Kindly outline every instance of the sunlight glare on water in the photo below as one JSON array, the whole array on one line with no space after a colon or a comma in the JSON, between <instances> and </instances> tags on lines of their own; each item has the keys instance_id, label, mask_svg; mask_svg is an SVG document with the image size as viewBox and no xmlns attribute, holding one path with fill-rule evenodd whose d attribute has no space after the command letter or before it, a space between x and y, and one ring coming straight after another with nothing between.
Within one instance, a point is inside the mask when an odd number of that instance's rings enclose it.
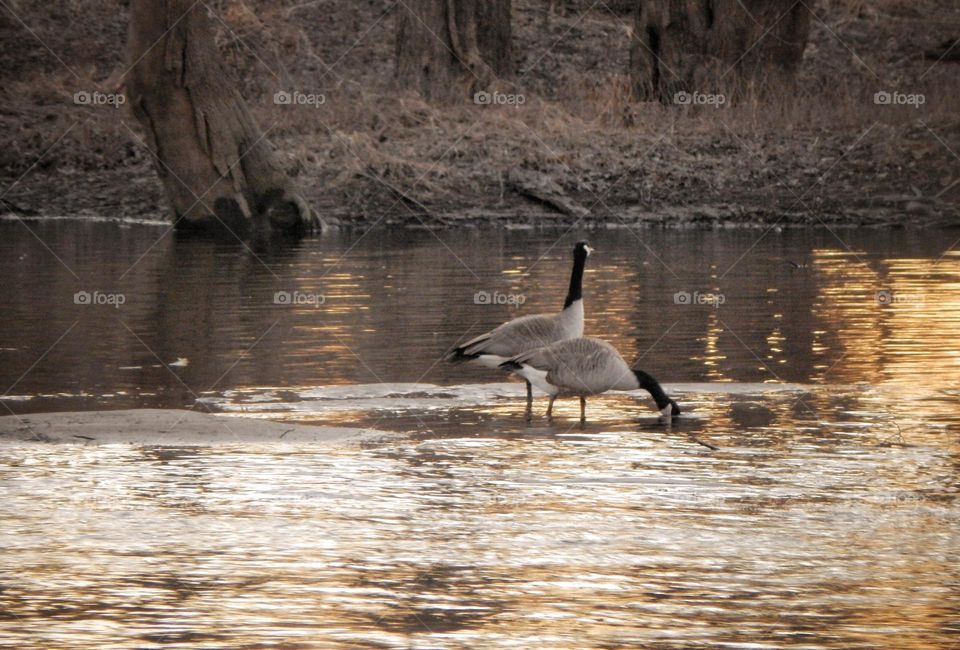
<instances>
[{"instance_id":1,"label":"sunlight glare on water","mask_svg":"<svg viewBox=\"0 0 960 650\"><path fill-rule=\"evenodd\" d=\"M122 281L116 280L157 237L157 233L58 223L35 227L81 278L77 280L14 225L4 224L1 351L6 385L26 373L3 403L19 413L85 408L194 407L239 416L375 428L390 434L360 445L329 447L278 443L197 447L4 443L0 450L0 647L75 648L631 647L946 648L960 644L960 441L960 255L944 254L952 239L936 234L842 233L849 249L827 232L768 234L740 261L759 233L647 233L664 267L633 235L596 232L585 285L589 332L602 335L661 379L686 412L672 427L660 422L644 396L614 393L588 401L588 424L580 428L576 400L561 401L551 423L538 397L529 423L523 416L522 385L491 372L435 363L453 342L517 314L556 308L566 286L570 238L552 250L553 234L497 234L482 249L473 234L370 234L344 257L356 234L306 242L294 252L263 254L263 264L207 241L162 242ZM76 290L112 287L129 297L121 308L74 305ZM276 290L324 295L319 306L277 306ZM476 304L478 290L525 295L524 306ZM722 292L720 306L675 304L675 292ZM26 370L76 321L76 326L33 370ZM37 314L35 295L43 290L49 309ZM91 241L115 237L105 256Z\"/></svg>"}]
</instances>

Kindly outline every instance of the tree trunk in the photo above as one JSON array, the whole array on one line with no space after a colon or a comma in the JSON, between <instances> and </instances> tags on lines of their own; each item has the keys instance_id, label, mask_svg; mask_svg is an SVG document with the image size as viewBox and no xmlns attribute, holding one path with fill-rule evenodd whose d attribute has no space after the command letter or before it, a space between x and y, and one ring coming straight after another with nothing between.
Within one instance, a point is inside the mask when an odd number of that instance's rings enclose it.
<instances>
[{"instance_id":1,"label":"tree trunk","mask_svg":"<svg viewBox=\"0 0 960 650\"><path fill-rule=\"evenodd\" d=\"M316 216L297 191L291 179L277 166L271 145L255 123L235 85L231 83L219 61L212 24L205 5L188 0L132 0L128 52L132 68L126 87L133 111L144 130L177 225L232 231L239 236L271 227L284 230L298 230L315 225Z\"/></svg>"},{"instance_id":2,"label":"tree trunk","mask_svg":"<svg viewBox=\"0 0 960 650\"><path fill-rule=\"evenodd\" d=\"M398 28L396 50L396 76L400 87L415 89L428 100L451 100L486 89L498 78L509 77L512 73L511 18L511 0L408 0L398 5Z\"/></svg>"},{"instance_id":3,"label":"tree trunk","mask_svg":"<svg viewBox=\"0 0 960 650\"><path fill-rule=\"evenodd\" d=\"M638 99L672 102L676 93L729 93L745 82L758 81L777 82L790 79L800 64L809 33L813 1L785 0L639 0L631 49L631 69L634 92Z\"/></svg>"}]
</instances>

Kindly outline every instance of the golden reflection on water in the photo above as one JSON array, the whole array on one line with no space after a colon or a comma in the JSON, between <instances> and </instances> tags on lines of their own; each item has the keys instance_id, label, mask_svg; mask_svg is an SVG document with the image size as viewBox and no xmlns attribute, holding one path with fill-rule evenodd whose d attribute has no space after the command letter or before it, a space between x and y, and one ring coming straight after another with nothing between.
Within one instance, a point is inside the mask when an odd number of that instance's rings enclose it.
<instances>
[{"instance_id":1,"label":"golden reflection on water","mask_svg":"<svg viewBox=\"0 0 960 650\"><path fill-rule=\"evenodd\" d=\"M256 274L239 286L190 281L190 254L171 278L163 265L131 294L131 323L164 358L190 357L181 377L227 415L376 428L398 433L356 449L271 445L201 449L23 445L0 447L0 647L87 648L609 647L942 648L959 643L960 453L960 255L849 251L832 240L781 252L764 244L731 275L721 275L753 240L727 246L686 239L666 247L679 279L617 238L600 235L587 274L588 332L602 335L663 380L687 415L671 425L659 421L647 397L613 393L588 400L588 424L580 427L577 399L559 400L552 422L543 417L547 401L539 396L527 421L520 386L490 388L503 377L436 363L451 342L520 313L555 309L566 285L565 253L550 254L526 275L547 245L505 244L499 249L448 240L479 281L435 242L359 250L344 268L330 269L342 255L307 255L277 287ZM56 373L40 368L35 392L54 395L69 381L86 386L93 372L141 363L145 352L108 326L115 315L91 315L98 336L80 336L52 352ZM274 290L323 293L325 308L297 307L279 313L271 303ZM676 306L671 297L678 290L722 292L728 300L720 308ZM483 307L472 301L478 290L524 294L524 306ZM41 345L35 313L11 310L28 324L15 346ZM161 368L135 375L153 396L169 373ZM179 321L199 324L185 341L162 335ZM120 372L107 390L118 395L139 385ZM222 277L244 276L229 256ZM151 281L171 284L159 297Z\"/></svg>"},{"instance_id":2,"label":"golden reflection on water","mask_svg":"<svg viewBox=\"0 0 960 650\"><path fill-rule=\"evenodd\" d=\"M814 258L821 288L813 313L825 323L818 333L818 346L834 346L842 350L842 357L823 368L819 380L825 383L857 382L871 384L897 396L888 407L892 411L916 417L957 417L958 400L916 402L924 396L941 395L960 388L960 259L949 257L939 259L887 258L868 265L860 262L862 253L817 249Z\"/></svg>"},{"instance_id":3,"label":"golden reflection on water","mask_svg":"<svg viewBox=\"0 0 960 650\"><path fill-rule=\"evenodd\" d=\"M825 276L822 297L817 306L819 315L830 323L832 331L837 333L846 356L840 370L852 367L867 373L859 381L922 381L929 377L955 378L960 367L960 328L960 260L884 259L882 272L874 272L839 252L816 251L817 270Z\"/></svg>"},{"instance_id":4,"label":"golden reflection on water","mask_svg":"<svg viewBox=\"0 0 960 650\"><path fill-rule=\"evenodd\" d=\"M20 396L39 398L11 403L11 408L27 411L71 408L190 405L195 392L249 386L425 381L444 385L500 380L496 372L468 372L438 361L449 347L517 315L558 310L568 282L570 243L542 233L513 233L491 243L478 234L445 235L443 245L433 235L373 233L358 242L346 234L324 237L268 263L275 275L204 242L169 242L142 261L142 272L129 275L124 310L78 310L72 303L75 280L54 260L30 255L31 275L16 256L0 256L0 270L14 281L1 288L7 322L1 346L11 379L27 373L17 387ZM955 386L960 359L956 345L960 296L960 255L944 254L943 236L842 234L854 243L849 251L831 235L773 234L756 243L756 233L648 233L643 240L658 252L659 262L633 236L599 232L589 235L598 252L588 261L585 283L588 334L604 337L663 381L848 383L943 383ZM111 270L129 268L132 246L98 253L95 247L110 233L40 232L55 250L79 248L65 260L84 278L106 278ZM676 292L724 295L722 306L675 304ZM279 306L273 300L278 290L321 297L322 303ZM523 298L523 304L480 304L479 291ZM37 243L15 229L3 241L19 250ZM172 373L157 361L187 358L190 364ZM48 310L38 310L32 299L41 290L51 292ZM77 328L50 350L52 343L75 322ZM39 365L32 351L48 349L50 354ZM891 294L889 303L877 303L880 290ZM186 337L179 323L192 324ZM145 247L156 241L143 234Z\"/></svg>"},{"instance_id":5,"label":"golden reflection on water","mask_svg":"<svg viewBox=\"0 0 960 650\"><path fill-rule=\"evenodd\" d=\"M0 480L8 488L0 505L3 583L0 637L16 646L73 647L355 647L618 647L626 645L673 648L720 644L826 648L943 647L960 612L957 596L958 447L934 428L912 433L907 444L883 445L884 417L878 413L822 421L797 406L803 396L824 413L836 414L862 397L858 391L707 392L691 385L684 394L699 416L667 428L651 416L628 422L622 415L641 405L631 394L592 399L587 428L576 427L577 400L568 401L553 425L524 422L519 400L455 409L461 418L442 435L382 442L360 449L260 446L232 448L6 447L0 453ZM711 452L691 439L709 437L720 449ZM491 437L490 422L514 429ZM347 420L363 419L363 410L343 411ZM420 408L416 415L434 423L432 410Z\"/></svg>"},{"instance_id":6,"label":"golden reflection on water","mask_svg":"<svg viewBox=\"0 0 960 650\"><path fill-rule=\"evenodd\" d=\"M733 381L725 376L722 367L722 363L727 357L720 353L718 343L724 328L720 325L719 315L715 312L709 314L709 319L707 331L704 342L704 354L699 358L707 368L707 376L710 381Z\"/></svg>"}]
</instances>

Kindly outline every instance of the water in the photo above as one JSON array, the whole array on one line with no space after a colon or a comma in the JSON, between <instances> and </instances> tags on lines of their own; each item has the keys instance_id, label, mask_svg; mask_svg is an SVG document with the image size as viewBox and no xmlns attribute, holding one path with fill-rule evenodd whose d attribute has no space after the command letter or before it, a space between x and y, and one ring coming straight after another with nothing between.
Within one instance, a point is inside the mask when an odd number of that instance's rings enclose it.
<instances>
[{"instance_id":1,"label":"water","mask_svg":"<svg viewBox=\"0 0 960 650\"><path fill-rule=\"evenodd\" d=\"M589 400L587 427L578 426L576 399L560 403L554 422L523 418L522 387L496 374L436 362L449 345L517 313L556 308L567 280L569 248L583 233L513 233L346 232L284 251L245 251L224 243L174 240L162 228L62 222L0 222L0 375L5 407L18 413L85 408L184 407L293 421L368 426L396 433L361 447L331 448L272 444L202 448L4 444L0 450L0 647L75 648L605 647L960 648L960 345L960 256L951 250L956 232L782 231L686 232L592 232L586 287L589 331L608 339L666 383L689 414L670 427L656 419L648 401L620 393ZM721 306L675 304L677 291L723 294ZM74 304L78 291L124 295L122 306ZM474 304L481 291L527 298L523 306ZM322 296L317 305L274 305L277 291Z\"/></svg>"}]
</instances>

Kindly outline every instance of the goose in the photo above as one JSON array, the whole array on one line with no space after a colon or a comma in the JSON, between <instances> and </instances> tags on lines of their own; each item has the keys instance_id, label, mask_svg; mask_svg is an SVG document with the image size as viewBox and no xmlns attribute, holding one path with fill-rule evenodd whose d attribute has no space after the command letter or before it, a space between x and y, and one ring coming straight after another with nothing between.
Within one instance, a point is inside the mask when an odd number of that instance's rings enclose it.
<instances>
[{"instance_id":1,"label":"goose","mask_svg":"<svg viewBox=\"0 0 960 650\"><path fill-rule=\"evenodd\" d=\"M582 336L584 329L584 312L582 292L582 281L586 259L594 250L585 241L576 242L573 251L573 264L568 291L563 308L559 313L526 315L509 321L451 350L445 358L452 363L475 362L486 367L495 368L519 354L563 340ZM532 383L526 381L528 410L532 405Z\"/></svg>"},{"instance_id":2,"label":"goose","mask_svg":"<svg viewBox=\"0 0 960 650\"><path fill-rule=\"evenodd\" d=\"M551 418L554 401L559 396L580 396L581 422L585 422L586 397L612 390L632 390L640 388L650 392L662 417L673 417L680 414L680 408L674 400L669 398L655 378L642 370L631 368L612 344L595 338L580 337L557 342L548 346L522 353L502 363L501 367L513 371L550 396L546 415Z\"/></svg>"}]
</instances>

